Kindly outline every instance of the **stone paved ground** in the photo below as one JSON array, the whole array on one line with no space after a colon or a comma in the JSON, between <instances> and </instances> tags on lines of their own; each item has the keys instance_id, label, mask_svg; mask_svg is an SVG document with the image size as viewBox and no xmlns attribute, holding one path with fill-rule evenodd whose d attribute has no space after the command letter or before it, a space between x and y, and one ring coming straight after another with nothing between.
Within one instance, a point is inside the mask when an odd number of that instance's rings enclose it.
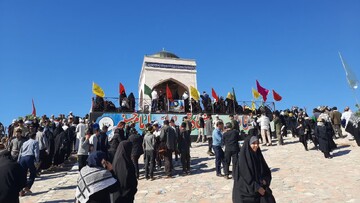
<instances>
[{"instance_id":1,"label":"stone paved ground","mask_svg":"<svg viewBox=\"0 0 360 203\"><path fill-rule=\"evenodd\" d=\"M355 146L354 140L350 142L346 139L339 139L335 141L338 143L339 149L335 150L333 159L325 159L321 152L315 150L305 151L302 145L293 138L285 138L286 145L282 146L262 147L263 153L268 164L271 168L273 177L271 187L276 198L277 202L283 203L294 202L323 202L327 203L338 202L360 202L360 148ZM161 178L161 173L157 173L157 179L153 181L148 181L144 179L139 180L138 191L135 198L135 202L220 202L231 202L232 180L227 180L215 176L214 167L214 157L207 156L205 145L193 143L193 148L191 148L192 164L192 175L186 176L181 176L177 175L171 179L167 179ZM36 179L33 189L34 195L21 198L21 203L34 202L74 202L75 185L77 177L76 165L71 170L55 173L42 175L41 179ZM178 174L182 170L178 167L175 167ZM313 144L309 144L311 149Z\"/></svg>"}]
</instances>

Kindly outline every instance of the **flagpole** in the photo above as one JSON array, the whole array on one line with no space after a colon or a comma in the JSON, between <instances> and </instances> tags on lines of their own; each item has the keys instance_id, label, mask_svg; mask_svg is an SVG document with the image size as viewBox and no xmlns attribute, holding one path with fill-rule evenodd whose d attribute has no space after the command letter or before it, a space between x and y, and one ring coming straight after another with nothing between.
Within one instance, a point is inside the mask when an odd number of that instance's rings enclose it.
<instances>
[{"instance_id":1,"label":"flagpole","mask_svg":"<svg viewBox=\"0 0 360 203\"><path fill-rule=\"evenodd\" d=\"M236 99L235 101L236 97L235 99L235 93L234 88L232 88L233 92L233 104L234 112L234 116L236 114L235 103Z\"/></svg>"},{"instance_id":2,"label":"flagpole","mask_svg":"<svg viewBox=\"0 0 360 203\"><path fill-rule=\"evenodd\" d=\"M342 56L340 52L338 52L343 66L344 70L346 74L346 77L348 73L347 72L346 67L345 69L345 64L343 60Z\"/></svg>"},{"instance_id":3,"label":"flagpole","mask_svg":"<svg viewBox=\"0 0 360 203\"><path fill-rule=\"evenodd\" d=\"M215 103L211 102L212 106L212 114L214 114L214 109L215 111L214 107L214 104Z\"/></svg>"}]
</instances>

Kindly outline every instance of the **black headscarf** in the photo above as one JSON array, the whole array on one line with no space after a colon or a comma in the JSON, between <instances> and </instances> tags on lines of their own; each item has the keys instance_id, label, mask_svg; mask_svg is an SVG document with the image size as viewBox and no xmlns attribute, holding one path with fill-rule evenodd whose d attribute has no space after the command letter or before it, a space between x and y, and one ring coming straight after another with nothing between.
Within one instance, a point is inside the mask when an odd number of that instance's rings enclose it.
<instances>
[{"instance_id":1,"label":"black headscarf","mask_svg":"<svg viewBox=\"0 0 360 203\"><path fill-rule=\"evenodd\" d=\"M87 161L88 166L91 167L103 167L101 162L102 162L103 159L107 160L106 159L106 154L104 152L100 151L96 151L92 153L91 153L88 158Z\"/></svg>"},{"instance_id":2,"label":"black headscarf","mask_svg":"<svg viewBox=\"0 0 360 203\"><path fill-rule=\"evenodd\" d=\"M254 199L258 199L260 195L257 191L258 187L260 186L265 188L270 186L271 180L271 172L261 152L259 147L255 153L250 146L250 142L251 136L246 138L239 154L238 162L236 163L234 173L233 202L243 202L244 198ZM266 185L262 185L262 180L266 180Z\"/></svg>"},{"instance_id":3,"label":"black headscarf","mask_svg":"<svg viewBox=\"0 0 360 203\"><path fill-rule=\"evenodd\" d=\"M135 170L132 160L131 162L132 143L128 141L121 141L114 156L113 165L113 170L120 184L120 190L114 194L114 198L115 202L126 202L126 200L133 200L135 195L137 191L137 179L135 174Z\"/></svg>"}]
</instances>

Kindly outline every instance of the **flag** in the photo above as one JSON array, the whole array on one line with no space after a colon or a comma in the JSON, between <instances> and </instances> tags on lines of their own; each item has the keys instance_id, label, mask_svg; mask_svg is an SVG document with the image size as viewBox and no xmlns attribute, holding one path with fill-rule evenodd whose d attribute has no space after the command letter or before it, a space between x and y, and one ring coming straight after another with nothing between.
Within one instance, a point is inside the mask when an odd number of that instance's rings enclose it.
<instances>
[{"instance_id":1,"label":"flag","mask_svg":"<svg viewBox=\"0 0 360 203\"><path fill-rule=\"evenodd\" d=\"M34 104L34 100L32 98L32 114L35 118L36 114L36 109Z\"/></svg>"},{"instance_id":2,"label":"flag","mask_svg":"<svg viewBox=\"0 0 360 203\"><path fill-rule=\"evenodd\" d=\"M100 97L104 97L105 95L105 94L103 90L100 86L93 82L92 90L94 94Z\"/></svg>"},{"instance_id":3,"label":"flag","mask_svg":"<svg viewBox=\"0 0 360 203\"><path fill-rule=\"evenodd\" d=\"M192 98L197 101L199 101L200 95L198 91L195 87L191 86L190 87L190 94L191 98Z\"/></svg>"},{"instance_id":4,"label":"flag","mask_svg":"<svg viewBox=\"0 0 360 203\"><path fill-rule=\"evenodd\" d=\"M234 101L237 101L236 96L234 89L233 87L232 89L233 93L233 97Z\"/></svg>"},{"instance_id":5,"label":"flag","mask_svg":"<svg viewBox=\"0 0 360 203\"><path fill-rule=\"evenodd\" d=\"M339 51L339 54L343 67L345 71L347 80L349 85L352 89L357 89L359 84L359 82L356 76L349 66L342 57L341 53Z\"/></svg>"},{"instance_id":6,"label":"flag","mask_svg":"<svg viewBox=\"0 0 360 203\"><path fill-rule=\"evenodd\" d=\"M261 86L257 80L256 79L257 90L260 95L262 95L264 103L265 101L266 103L268 92L269 94L269 90Z\"/></svg>"},{"instance_id":7,"label":"flag","mask_svg":"<svg viewBox=\"0 0 360 203\"><path fill-rule=\"evenodd\" d=\"M252 89L252 94L254 99L258 99L260 97L260 93L256 90L253 88Z\"/></svg>"},{"instance_id":8,"label":"flag","mask_svg":"<svg viewBox=\"0 0 360 203\"><path fill-rule=\"evenodd\" d=\"M171 90L169 88L167 84L166 89L166 91L167 99L171 101L173 101Z\"/></svg>"},{"instance_id":9,"label":"flag","mask_svg":"<svg viewBox=\"0 0 360 203\"><path fill-rule=\"evenodd\" d=\"M219 100L219 98L214 89L212 87L212 96L215 100L217 103Z\"/></svg>"},{"instance_id":10,"label":"flag","mask_svg":"<svg viewBox=\"0 0 360 203\"><path fill-rule=\"evenodd\" d=\"M254 101L252 101L251 110L254 111L256 110L256 105Z\"/></svg>"},{"instance_id":11,"label":"flag","mask_svg":"<svg viewBox=\"0 0 360 203\"><path fill-rule=\"evenodd\" d=\"M232 100L234 100L234 97L229 91L226 98Z\"/></svg>"},{"instance_id":12,"label":"flag","mask_svg":"<svg viewBox=\"0 0 360 203\"><path fill-rule=\"evenodd\" d=\"M125 93L125 89L122 83L120 83L119 88L119 93L120 95L124 93Z\"/></svg>"},{"instance_id":13,"label":"flag","mask_svg":"<svg viewBox=\"0 0 360 203\"><path fill-rule=\"evenodd\" d=\"M144 94L147 95L152 99L151 92L152 94L152 91L150 87L148 87L145 83L144 85Z\"/></svg>"},{"instance_id":14,"label":"flag","mask_svg":"<svg viewBox=\"0 0 360 203\"><path fill-rule=\"evenodd\" d=\"M275 101L280 101L282 98L278 93L273 90L272 89L273 93L273 97Z\"/></svg>"}]
</instances>

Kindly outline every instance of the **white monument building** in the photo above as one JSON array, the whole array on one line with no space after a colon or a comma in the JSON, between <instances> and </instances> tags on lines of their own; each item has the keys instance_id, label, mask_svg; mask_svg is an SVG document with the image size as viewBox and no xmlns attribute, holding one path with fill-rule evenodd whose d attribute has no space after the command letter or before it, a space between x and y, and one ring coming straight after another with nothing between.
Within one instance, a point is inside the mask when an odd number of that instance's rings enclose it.
<instances>
[{"instance_id":1,"label":"white monument building","mask_svg":"<svg viewBox=\"0 0 360 203\"><path fill-rule=\"evenodd\" d=\"M149 106L151 106L151 100L149 96L144 94L144 83L153 90L156 89L159 95L162 93L166 93L166 86L168 85L170 89L174 99L181 99L181 97L186 90L189 94L189 87L192 86L197 88L196 67L196 61L192 59L183 59L172 53L171 53L164 50L152 55L145 55L140 75L139 83L138 87L139 93L139 104L140 110L144 110L147 111Z\"/></svg>"}]
</instances>

